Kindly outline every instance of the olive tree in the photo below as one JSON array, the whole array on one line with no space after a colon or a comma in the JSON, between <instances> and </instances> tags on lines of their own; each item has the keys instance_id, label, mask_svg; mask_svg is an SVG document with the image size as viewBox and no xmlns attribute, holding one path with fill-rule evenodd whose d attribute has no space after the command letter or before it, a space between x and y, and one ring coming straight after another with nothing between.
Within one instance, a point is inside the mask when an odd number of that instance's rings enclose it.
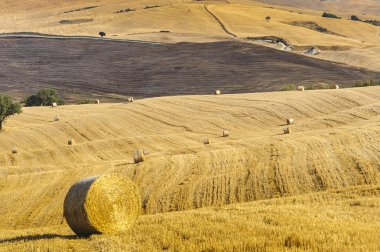
<instances>
[{"instance_id":1,"label":"olive tree","mask_svg":"<svg viewBox=\"0 0 380 252\"><path fill-rule=\"evenodd\" d=\"M2 94L0 94L0 131L3 130L3 124L6 119L11 116L15 114L19 114L22 112L22 108L20 103L18 102L14 102L12 98L10 96Z\"/></svg>"}]
</instances>

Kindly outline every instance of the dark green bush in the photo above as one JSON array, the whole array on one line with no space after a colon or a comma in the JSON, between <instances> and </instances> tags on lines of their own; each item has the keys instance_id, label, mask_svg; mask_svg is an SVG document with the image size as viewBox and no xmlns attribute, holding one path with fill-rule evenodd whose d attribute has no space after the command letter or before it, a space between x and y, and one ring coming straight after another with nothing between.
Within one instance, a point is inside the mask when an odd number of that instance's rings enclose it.
<instances>
[{"instance_id":1,"label":"dark green bush","mask_svg":"<svg viewBox=\"0 0 380 252\"><path fill-rule=\"evenodd\" d=\"M331 18L340 19L342 19L334 14L325 12L324 12L322 15L322 17Z\"/></svg>"},{"instance_id":2,"label":"dark green bush","mask_svg":"<svg viewBox=\"0 0 380 252\"><path fill-rule=\"evenodd\" d=\"M59 105L65 104L63 98L61 98L56 90L48 88L44 88L39 91L36 95L32 95L28 97L24 100L25 106L50 106L54 103L56 103Z\"/></svg>"}]
</instances>

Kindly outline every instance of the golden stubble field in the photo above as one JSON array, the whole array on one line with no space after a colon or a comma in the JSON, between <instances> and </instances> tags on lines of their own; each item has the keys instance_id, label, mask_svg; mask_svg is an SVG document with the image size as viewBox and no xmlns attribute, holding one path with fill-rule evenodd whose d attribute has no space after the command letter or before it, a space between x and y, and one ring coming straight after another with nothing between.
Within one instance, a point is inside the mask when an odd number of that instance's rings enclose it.
<instances>
[{"instance_id":1,"label":"golden stubble field","mask_svg":"<svg viewBox=\"0 0 380 252\"><path fill-rule=\"evenodd\" d=\"M2 200L0 210L0 250L27 251L143 251L166 250L172 251L207 250L285 251L289 250L376 251L380 245L377 233L380 227L380 184L380 87L348 89L207 96L185 96L144 99L127 104L70 105L56 108L38 107L24 109L24 113L7 121L0 139L0 196ZM80 178L112 172L125 174L138 185L142 198L142 213L134 229L129 234L96 236L86 239L77 239L62 218L63 200L70 186ZM132 152L137 148L150 150L145 163L133 164ZM296 118L291 135L284 135L282 131L288 117ZM230 130L230 135L227 139L221 136L223 130ZM15 156L10 152L15 145L19 150ZM74 138L74 146L67 145L68 138ZM205 137L210 139L211 145L202 144ZM57 114L61 121L53 121Z\"/></svg>"},{"instance_id":2,"label":"golden stubble field","mask_svg":"<svg viewBox=\"0 0 380 252\"><path fill-rule=\"evenodd\" d=\"M306 49L317 46L322 52L314 57L376 70L380 69L379 54L380 42L380 27L364 23L347 20L352 15L358 15L364 19L380 20L379 14L363 11L372 9L374 3L364 2L359 6L350 2L350 8L344 10L338 6L329 8L343 19L321 18L321 10L314 10L315 4L299 5L302 9L244 0L218 1L192 1L170 0L128 1L115 0L111 1L100 0L84 1L53 1L42 0L18 1L1 1L0 6L0 33L27 32L71 36L97 36L100 31L107 32L107 39L130 39L171 43L184 42L203 42L233 40L243 41L249 43L262 43L248 38L260 38L269 36L282 38L294 47L292 51L303 54ZM327 30L323 33L317 30L317 26ZM267 16L271 17L270 22L266 21ZM263 45L274 46L270 42Z\"/></svg>"}]
</instances>

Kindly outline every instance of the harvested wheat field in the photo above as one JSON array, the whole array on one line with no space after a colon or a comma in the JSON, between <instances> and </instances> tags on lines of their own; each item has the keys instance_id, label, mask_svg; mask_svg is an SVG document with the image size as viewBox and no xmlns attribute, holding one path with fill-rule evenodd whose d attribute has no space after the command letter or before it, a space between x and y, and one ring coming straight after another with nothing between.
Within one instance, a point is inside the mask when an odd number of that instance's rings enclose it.
<instances>
[{"instance_id":1,"label":"harvested wheat field","mask_svg":"<svg viewBox=\"0 0 380 252\"><path fill-rule=\"evenodd\" d=\"M27 251L153 251L158 250L181 251L264 251L308 251L313 250L336 251L376 251L380 246L378 232L380 225L380 87L350 89L218 95L164 97L137 100L133 103L60 106L56 108L44 107L24 108L24 113L8 120L0 139L0 164L3 175L0 179L0 250ZM62 218L64 199L70 187L81 178L111 173L126 175L137 185L141 196L141 215L130 232L119 235L95 235L88 238L77 238ZM135 165L133 154L136 149L150 150L144 161ZM294 118L291 134L282 134L288 118ZM67 146L68 137L75 139L75 145ZM229 137L222 137L223 130L229 130ZM53 121L56 114L60 115L60 121ZM202 142L206 137L211 143L206 145ZM17 145L18 154L10 152Z\"/></svg>"}]
</instances>

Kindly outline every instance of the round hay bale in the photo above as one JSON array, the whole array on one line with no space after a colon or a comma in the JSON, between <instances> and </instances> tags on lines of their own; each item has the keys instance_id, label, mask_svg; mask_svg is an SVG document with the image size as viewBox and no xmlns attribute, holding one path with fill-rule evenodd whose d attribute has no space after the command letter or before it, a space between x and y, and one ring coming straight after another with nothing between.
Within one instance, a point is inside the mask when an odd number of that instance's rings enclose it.
<instances>
[{"instance_id":1,"label":"round hay bale","mask_svg":"<svg viewBox=\"0 0 380 252\"><path fill-rule=\"evenodd\" d=\"M133 97L129 97L128 100L128 102L132 102L133 103L134 102L134 98Z\"/></svg>"},{"instance_id":2,"label":"round hay bale","mask_svg":"<svg viewBox=\"0 0 380 252\"><path fill-rule=\"evenodd\" d=\"M339 85L335 85L335 89L339 89L340 88Z\"/></svg>"},{"instance_id":3,"label":"round hay bale","mask_svg":"<svg viewBox=\"0 0 380 252\"><path fill-rule=\"evenodd\" d=\"M100 100L96 99L95 102L96 104L100 104Z\"/></svg>"},{"instance_id":4,"label":"round hay bale","mask_svg":"<svg viewBox=\"0 0 380 252\"><path fill-rule=\"evenodd\" d=\"M145 161L145 156L143 151L139 150L135 150L134 155L133 153L133 158L135 163L139 163Z\"/></svg>"},{"instance_id":5,"label":"round hay bale","mask_svg":"<svg viewBox=\"0 0 380 252\"><path fill-rule=\"evenodd\" d=\"M287 124L290 125L294 124L295 120L292 118L288 118L287 120Z\"/></svg>"},{"instance_id":6,"label":"round hay bale","mask_svg":"<svg viewBox=\"0 0 380 252\"><path fill-rule=\"evenodd\" d=\"M88 236L93 234L112 233L119 233L128 231L134 224L140 212L140 205L141 199L136 185L129 179L123 175L115 174L109 174L107 175L95 176L86 178L79 181L72 185L67 194L64 201L64 216L71 229L79 236Z\"/></svg>"},{"instance_id":7,"label":"round hay bale","mask_svg":"<svg viewBox=\"0 0 380 252\"><path fill-rule=\"evenodd\" d=\"M68 141L68 145L73 145L74 144L74 140L71 138L69 138Z\"/></svg>"},{"instance_id":8,"label":"round hay bale","mask_svg":"<svg viewBox=\"0 0 380 252\"><path fill-rule=\"evenodd\" d=\"M223 130L223 137L229 137L229 131L227 130Z\"/></svg>"},{"instance_id":9,"label":"round hay bale","mask_svg":"<svg viewBox=\"0 0 380 252\"><path fill-rule=\"evenodd\" d=\"M206 145L210 144L210 142L208 138L205 138L203 141L204 144Z\"/></svg>"},{"instance_id":10,"label":"round hay bale","mask_svg":"<svg viewBox=\"0 0 380 252\"><path fill-rule=\"evenodd\" d=\"M298 90L301 91L305 91L305 90L304 86L298 86Z\"/></svg>"},{"instance_id":11,"label":"round hay bale","mask_svg":"<svg viewBox=\"0 0 380 252\"><path fill-rule=\"evenodd\" d=\"M12 150L12 154L17 154L18 152L18 151L17 147L13 147Z\"/></svg>"},{"instance_id":12,"label":"round hay bale","mask_svg":"<svg viewBox=\"0 0 380 252\"><path fill-rule=\"evenodd\" d=\"M58 115L57 114L54 118L54 121L59 121L60 119Z\"/></svg>"},{"instance_id":13,"label":"round hay bale","mask_svg":"<svg viewBox=\"0 0 380 252\"><path fill-rule=\"evenodd\" d=\"M52 107L57 107L58 106L56 102L53 102L52 105Z\"/></svg>"},{"instance_id":14,"label":"round hay bale","mask_svg":"<svg viewBox=\"0 0 380 252\"><path fill-rule=\"evenodd\" d=\"M291 132L291 131L290 127L287 127L283 129L285 135L286 134L290 134Z\"/></svg>"},{"instance_id":15,"label":"round hay bale","mask_svg":"<svg viewBox=\"0 0 380 252\"><path fill-rule=\"evenodd\" d=\"M219 90L215 90L215 95L221 95L221 91Z\"/></svg>"},{"instance_id":16,"label":"round hay bale","mask_svg":"<svg viewBox=\"0 0 380 252\"><path fill-rule=\"evenodd\" d=\"M150 153L150 151L146 149L143 149L143 154L145 155L149 155Z\"/></svg>"}]
</instances>

